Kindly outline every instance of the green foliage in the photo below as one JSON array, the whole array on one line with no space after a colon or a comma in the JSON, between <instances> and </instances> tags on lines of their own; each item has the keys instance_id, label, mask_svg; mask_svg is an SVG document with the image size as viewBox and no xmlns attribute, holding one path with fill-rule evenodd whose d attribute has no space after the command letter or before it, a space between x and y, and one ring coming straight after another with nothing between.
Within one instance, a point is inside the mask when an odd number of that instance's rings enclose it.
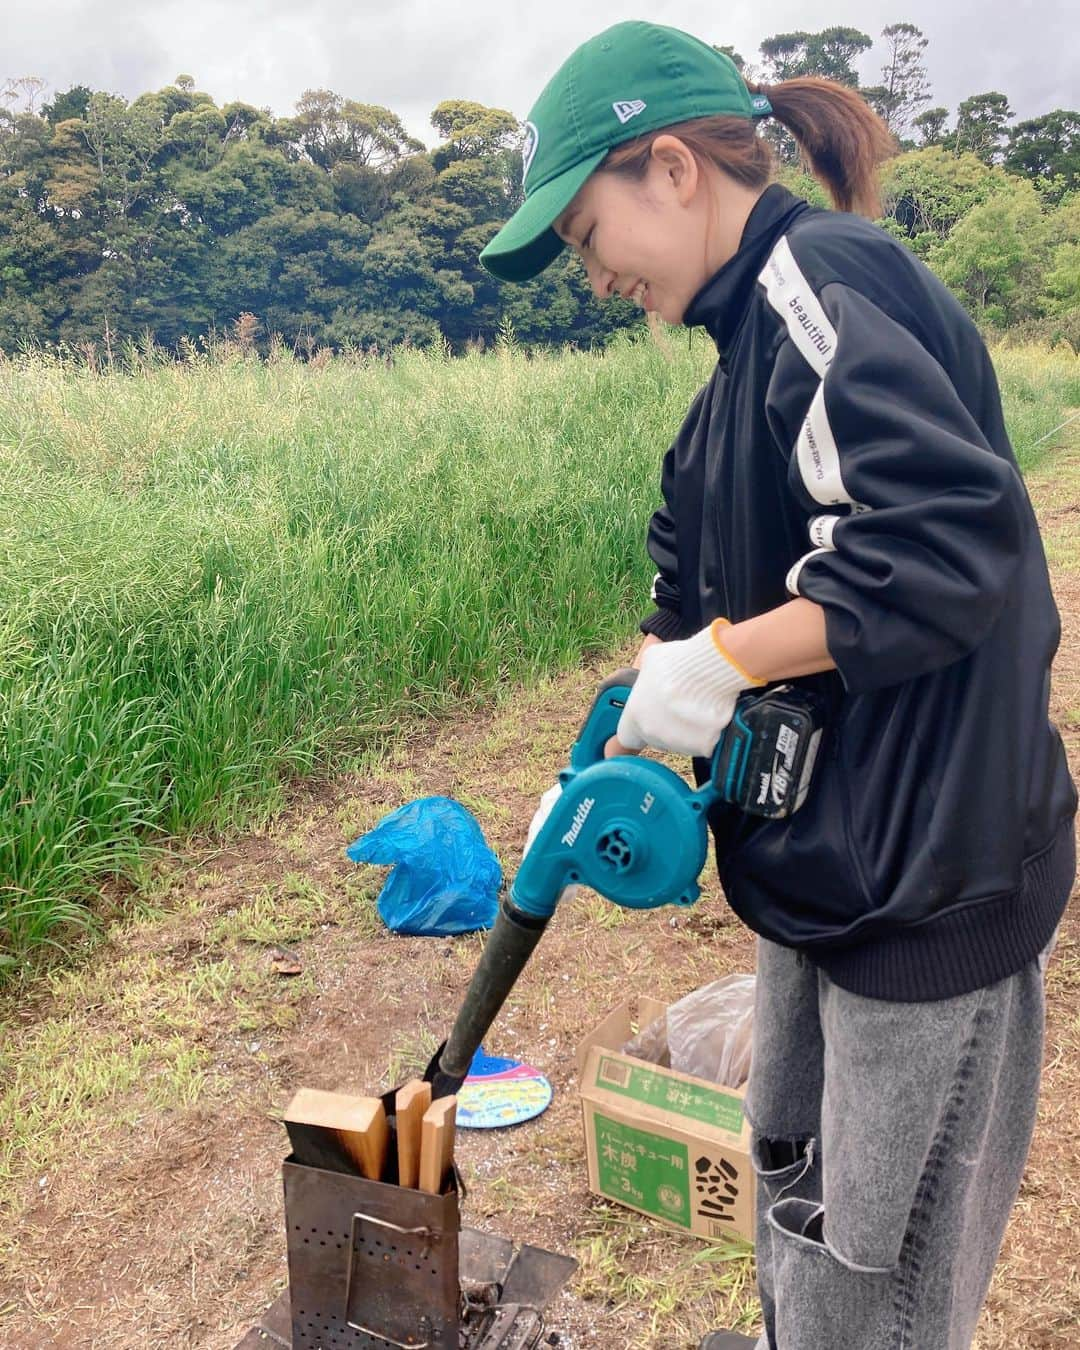
<instances>
[{"instance_id":1,"label":"green foliage","mask_svg":"<svg viewBox=\"0 0 1080 1350\"><path fill-rule=\"evenodd\" d=\"M448 100L439 104L432 113L431 122L445 142L444 155L445 159L489 157L509 148L519 135L518 121L511 113L465 100Z\"/></svg>"},{"instance_id":2,"label":"green foliage","mask_svg":"<svg viewBox=\"0 0 1080 1350\"><path fill-rule=\"evenodd\" d=\"M98 208L107 223L126 218L141 201L147 205L154 186L153 161L164 140L160 103L149 96L144 96L129 107L123 98L96 92L89 101L83 132L97 170Z\"/></svg>"},{"instance_id":3,"label":"green foliage","mask_svg":"<svg viewBox=\"0 0 1080 1350\"><path fill-rule=\"evenodd\" d=\"M951 144L957 154L972 153L988 164L996 163L1000 157L1001 145L1007 134L1007 123L1014 115L1009 106L1007 96L995 91L970 96L959 104L956 127Z\"/></svg>"},{"instance_id":4,"label":"green foliage","mask_svg":"<svg viewBox=\"0 0 1080 1350\"><path fill-rule=\"evenodd\" d=\"M92 91L87 86L77 85L62 93L59 93L53 101L42 105L42 115L53 125L69 119L80 119L85 117Z\"/></svg>"},{"instance_id":5,"label":"green foliage","mask_svg":"<svg viewBox=\"0 0 1080 1350\"><path fill-rule=\"evenodd\" d=\"M279 338L301 352L325 345L375 345L491 342L510 313L523 340L603 342L640 316L623 308L601 312L577 274L562 267L529 287L531 306L523 305L521 291L499 285L477 263L481 248L521 201L520 133L512 114L465 100L446 100L431 119L444 142L428 153L390 110L320 90L305 91L294 117L280 119L240 101L219 108L188 75L133 101L79 87L58 98L39 116L31 110L41 81L11 81L9 102L24 98L26 111L0 110L0 351L56 341L78 348L144 339L175 346L230 327L241 313L255 314L261 343Z\"/></svg>"},{"instance_id":6,"label":"green foliage","mask_svg":"<svg viewBox=\"0 0 1080 1350\"><path fill-rule=\"evenodd\" d=\"M621 330L641 328L640 311L631 303L618 298L604 303L603 310L592 297L583 268L569 252L564 252L540 277L526 283L504 287L501 302L504 319L519 341L529 344L539 343L556 344L568 342L582 348L602 345Z\"/></svg>"},{"instance_id":7,"label":"green foliage","mask_svg":"<svg viewBox=\"0 0 1080 1350\"><path fill-rule=\"evenodd\" d=\"M1008 172L1048 183L1055 198L1080 187L1080 112L1058 109L1043 116L1018 123L1009 133L1009 141L1003 163Z\"/></svg>"},{"instance_id":8,"label":"green foliage","mask_svg":"<svg viewBox=\"0 0 1080 1350\"><path fill-rule=\"evenodd\" d=\"M1016 182L968 211L943 242L931 248L928 260L933 268L960 296L976 319L1000 328L1036 312L1036 286L1045 264L1046 230L1039 197L1030 183Z\"/></svg>"},{"instance_id":9,"label":"green foliage","mask_svg":"<svg viewBox=\"0 0 1080 1350\"><path fill-rule=\"evenodd\" d=\"M827 209L832 205L827 189L817 179L800 167L784 164L777 169L776 180L797 196L801 197L816 206Z\"/></svg>"},{"instance_id":10,"label":"green foliage","mask_svg":"<svg viewBox=\"0 0 1080 1350\"><path fill-rule=\"evenodd\" d=\"M395 202L422 199L430 189L436 177L429 154L416 153L400 160L392 166L376 169L346 161L339 162L332 171L331 178L338 209L355 215L373 226L389 213Z\"/></svg>"},{"instance_id":11,"label":"green foliage","mask_svg":"<svg viewBox=\"0 0 1080 1350\"><path fill-rule=\"evenodd\" d=\"M157 342L178 350L251 314L264 352L277 340L305 354L323 346L449 343L456 352L495 341L506 322L525 343L602 345L641 319L632 307L596 303L579 268L568 256L524 287L498 283L479 266L478 253L522 201L521 130L511 112L460 98L441 102L430 118L440 143L427 151L390 109L319 89L306 90L290 118L236 100L220 106L188 74L130 101L80 84L42 103L43 79L10 79L0 91L0 352L49 343L96 350L107 360L123 342ZM1006 266L1004 243L987 268L996 278L1022 274L1007 302L986 300L963 236L950 251L935 252L966 213L1020 176L1036 185L1046 218L1077 189L1080 114L1058 110L1005 130L1011 115L1005 95L990 92L964 100L951 133L945 108L917 111L928 101L923 34L913 24L895 23L884 28L880 84L862 91L898 134L918 134L923 148L901 156L886 170L886 226L924 258L937 257L975 313L1027 323L1053 316L1060 330L1074 306L1072 239L1046 235L1046 247ZM858 87L857 62L872 40L854 27L777 34L761 44L762 71L728 51L749 79L821 75ZM780 180L817 205L828 205L827 193L801 170L796 143L778 122L761 129L779 157Z\"/></svg>"},{"instance_id":12,"label":"green foliage","mask_svg":"<svg viewBox=\"0 0 1080 1350\"><path fill-rule=\"evenodd\" d=\"M395 165L407 156L423 150L422 144L407 134L400 119L387 108L344 99L328 90L307 90L297 104L297 116L279 129L312 163L329 172L342 162L379 170Z\"/></svg>"},{"instance_id":13,"label":"green foliage","mask_svg":"<svg viewBox=\"0 0 1080 1350\"><path fill-rule=\"evenodd\" d=\"M1080 312L1080 241L1070 240L1059 245L1053 252L1050 265L1046 273L1044 283L1048 312L1053 315L1061 315L1071 312Z\"/></svg>"},{"instance_id":14,"label":"green foliage","mask_svg":"<svg viewBox=\"0 0 1080 1350\"><path fill-rule=\"evenodd\" d=\"M1046 217L1045 236L1048 255L1043 285L1042 308L1050 321L1049 328L1080 351L1080 191L1065 199Z\"/></svg>"},{"instance_id":15,"label":"green foliage","mask_svg":"<svg viewBox=\"0 0 1080 1350\"><path fill-rule=\"evenodd\" d=\"M853 87L858 87L859 79L854 63L860 54L872 46L872 38L852 27L834 26L815 33L800 30L768 38L760 44L760 52L768 65L770 81L777 82L807 75L825 77Z\"/></svg>"},{"instance_id":16,"label":"green foliage","mask_svg":"<svg viewBox=\"0 0 1080 1350\"><path fill-rule=\"evenodd\" d=\"M918 134L920 147L930 147L942 144L946 138L946 125L948 118L948 108L938 106L925 110L913 119L912 125Z\"/></svg>"},{"instance_id":17,"label":"green foliage","mask_svg":"<svg viewBox=\"0 0 1080 1350\"><path fill-rule=\"evenodd\" d=\"M971 154L959 154L937 145L902 155L887 165L883 180L886 219L882 223L921 256L957 294L978 321L996 329L1020 323L1029 337L1070 341L1075 325L1069 318L1080 306L1076 282L1076 246L1080 241L1080 197L1066 195L1056 205L1027 180L1017 178ZM1046 316L1054 316L1053 332L1037 323Z\"/></svg>"},{"instance_id":18,"label":"green foliage","mask_svg":"<svg viewBox=\"0 0 1080 1350\"><path fill-rule=\"evenodd\" d=\"M907 241L919 256L926 258L933 247L947 239L957 223L974 207L1008 186L1010 180L1002 170L989 166L972 154L956 154L940 146L933 146L901 155L885 166L882 176L882 186L888 224L892 230Z\"/></svg>"}]
</instances>

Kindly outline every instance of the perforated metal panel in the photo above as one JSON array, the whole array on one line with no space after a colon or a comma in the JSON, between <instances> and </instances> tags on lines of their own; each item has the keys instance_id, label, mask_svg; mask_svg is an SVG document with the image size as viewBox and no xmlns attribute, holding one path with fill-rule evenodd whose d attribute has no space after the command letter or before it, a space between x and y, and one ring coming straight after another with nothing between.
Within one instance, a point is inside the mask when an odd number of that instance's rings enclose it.
<instances>
[{"instance_id":1,"label":"perforated metal panel","mask_svg":"<svg viewBox=\"0 0 1080 1350\"><path fill-rule=\"evenodd\" d=\"M448 1193L440 1197L288 1162L283 1167L290 1282L236 1350L387 1350L387 1346L423 1350L536 1350L543 1331L542 1311L575 1269L575 1261L525 1244L513 1258L510 1242L490 1234L459 1230L459 1200L455 1179Z\"/></svg>"},{"instance_id":2,"label":"perforated metal panel","mask_svg":"<svg viewBox=\"0 0 1080 1350\"><path fill-rule=\"evenodd\" d=\"M386 1350L388 1345L415 1350L458 1350L458 1198L456 1192L438 1196L286 1162L284 1168L293 1350Z\"/></svg>"}]
</instances>

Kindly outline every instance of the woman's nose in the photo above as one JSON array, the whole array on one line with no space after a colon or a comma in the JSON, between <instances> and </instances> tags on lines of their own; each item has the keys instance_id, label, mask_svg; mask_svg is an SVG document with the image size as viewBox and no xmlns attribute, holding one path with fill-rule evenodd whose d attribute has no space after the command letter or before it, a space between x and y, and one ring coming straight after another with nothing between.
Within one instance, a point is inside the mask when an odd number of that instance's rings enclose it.
<instances>
[{"instance_id":1,"label":"woman's nose","mask_svg":"<svg viewBox=\"0 0 1080 1350\"><path fill-rule=\"evenodd\" d=\"M615 273L610 269L603 267L594 259L586 263L587 276L594 294L599 300L606 300L611 294L615 279Z\"/></svg>"}]
</instances>

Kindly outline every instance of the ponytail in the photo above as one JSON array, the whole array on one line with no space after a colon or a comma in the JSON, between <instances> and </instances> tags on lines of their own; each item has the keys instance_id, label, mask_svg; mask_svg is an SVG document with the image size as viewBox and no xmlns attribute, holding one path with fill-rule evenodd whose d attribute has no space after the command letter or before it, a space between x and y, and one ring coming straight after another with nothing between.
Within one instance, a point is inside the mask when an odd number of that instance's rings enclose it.
<instances>
[{"instance_id":1,"label":"ponytail","mask_svg":"<svg viewBox=\"0 0 1080 1350\"><path fill-rule=\"evenodd\" d=\"M773 85L749 84L750 93L764 93L772 106L772 115L792 133L810 170L827 189L837 209L875 217L880 215L880 191L876 166L897 152L895 142L885 124L856 91L833 81L815 77L800 77ZM708 161L743 185L754 188L766 186L775 172L775 158L767 142L757 134L754 123L743 117L718 115L694 119L651 132L615 147L600 165L602 170L640 179L647 173L653 141L661 134L676 134L701 160Z\"/></svg>"},{"instance_id":2,"label":"ponytail","mask_svg":"<svg viewBox=\"0 0 1080 1350\"><path fill-rule=\"evenodd\" d=\"M764 94L771 104L773 116L792 134L813 175L824 183L837 209L876 218L882 213L876 165L896 153L896 142L883 121L853 88L819 77L799 77L773 85L749 84L750 92Z\"/></svg>"}]
</instances>

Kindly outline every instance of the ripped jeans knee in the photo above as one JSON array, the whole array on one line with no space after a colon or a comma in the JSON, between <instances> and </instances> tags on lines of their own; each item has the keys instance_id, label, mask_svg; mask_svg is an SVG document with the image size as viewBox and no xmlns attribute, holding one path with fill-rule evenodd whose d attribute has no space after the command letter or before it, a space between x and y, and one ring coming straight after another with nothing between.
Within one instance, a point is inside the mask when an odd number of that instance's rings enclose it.
<instances>
[{"instance_id":1,"label":"ripped jeans knee","mask_svg":"<svg viewBox=\"0 0 1080 1350\"><path fill-rule=\"evenodd\" d=\"M805 1198L820 1198L821 1190L820 1178L817 1166L817 1142L814 1136L776 1139L755 1133L751 1143L751 1158L758 1186L762 1192L762 1200L773 1205L784 1196L793 1195Z\"/></svg>"},{"instance_id":2,"label":"ripped jeans knee","mask_svg":"<svg viewBox=\"0 0 1080 1350\"><path fill-rule=\"evenodd\" d=\"M775 1233L780 1235L785 1244L803 1244L813 1254L826 1256L850 1273L873 1276L887 1276L895 1273L896 1265L879 1266L864 1263L842 1252L830 1241L826 1228L825 1205L804 1199L788 1198L772 1205L768 1214L768 1222Z\"/></svg>"},{"instance_id":3,"label":"ripped jeans knee","mask_svg":"<svg viewBox=\"0 0 1080 1350\"><path fill-rule=\"evenodd\" d=\"M829 1243L823 1196L820 1144L816 1135L777 1138L755 1134L750 1149L758 1186L757 1256L759 1290L766 1330L765 1341L772 1350L821 1350L858 1344L849 1334L852 1327L861 1326L859 1308L874 1308L876 1317L885 1313L891 1294L892 1282L846 1258Z\"/></svg>"}]
</instances>

